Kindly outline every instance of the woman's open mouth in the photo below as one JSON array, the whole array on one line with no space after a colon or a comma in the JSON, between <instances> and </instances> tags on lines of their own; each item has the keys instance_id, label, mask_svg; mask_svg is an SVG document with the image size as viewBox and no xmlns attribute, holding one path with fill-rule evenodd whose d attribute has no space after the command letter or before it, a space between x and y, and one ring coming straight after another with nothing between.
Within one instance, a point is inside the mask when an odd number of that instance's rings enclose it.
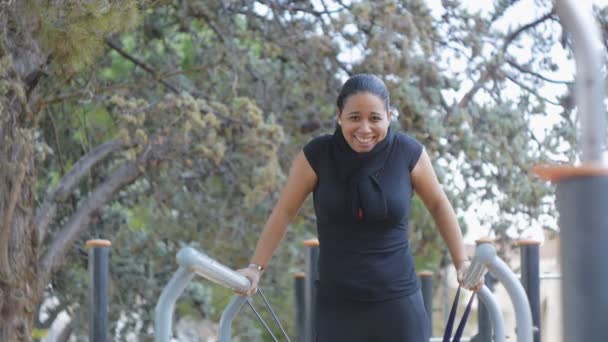
<instances>
[{"instance_id":1,"label":"woman's open mouth","mask_svg":"<svg viewBox=\"0 0 608 342\"><path fill-rule=\"evenodd\" d=\"M355 141L357 141L357 143L363 147L368 147L372 145L375 140L375 137L373 136L367 137L353 136Z\"/></svg>"}]
</instances>

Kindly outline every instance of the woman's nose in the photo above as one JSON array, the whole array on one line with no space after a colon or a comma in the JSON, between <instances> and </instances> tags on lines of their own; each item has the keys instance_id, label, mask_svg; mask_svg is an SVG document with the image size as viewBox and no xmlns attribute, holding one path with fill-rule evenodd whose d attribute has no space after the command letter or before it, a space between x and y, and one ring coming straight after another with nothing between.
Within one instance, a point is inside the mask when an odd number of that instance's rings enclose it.
<instances>
[{"instance_id":1,"label":"woman's nose","mask_svg":"<svg viewBox=\"0 0 608 342\"><path fill-rule=\"evenodd\" d=\"M361 131L367 132L371 130L370 124L366 121L362 121L360 126L359 129Z\"/></svg>"}]
</instances>

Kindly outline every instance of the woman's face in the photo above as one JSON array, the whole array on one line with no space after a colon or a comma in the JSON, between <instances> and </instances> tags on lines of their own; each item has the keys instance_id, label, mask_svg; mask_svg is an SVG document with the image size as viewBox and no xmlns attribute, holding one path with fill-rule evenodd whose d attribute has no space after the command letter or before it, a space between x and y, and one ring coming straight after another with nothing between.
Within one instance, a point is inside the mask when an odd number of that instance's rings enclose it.
<instances>
[{"instance_id":1,"label":"woman's face","mask_svg":"<svg viewBox=\"0 0 608 342\"><path fill-rule=\"evenodd\" d=\"M373 149L375 145L384 139L387 133L390 122L391 116L387 111L383 99L374 94L367 92L361 92L350 96L346 100L342 112L337 109L337 117L343 136L352 149L357 152L367 152Z\"/></svg>"}]
</instances>

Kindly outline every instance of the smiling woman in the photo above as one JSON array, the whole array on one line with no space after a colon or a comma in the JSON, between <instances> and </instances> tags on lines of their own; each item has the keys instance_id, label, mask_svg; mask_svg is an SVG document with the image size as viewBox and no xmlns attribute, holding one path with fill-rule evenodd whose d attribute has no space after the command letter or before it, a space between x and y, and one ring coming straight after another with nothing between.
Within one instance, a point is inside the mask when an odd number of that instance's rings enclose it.
<instances>
[{"instance_id":1,"label":"smiling woman","mask_svg":"<svg viewBox=\"0 0 608 342\"><path fill-rule=\"evenodd\" d=\"M287 228L307 196L312 192L317 224L319 247L316 314L316 342L350 341L417 342L428 341L430 330L408 240L408 222L412 196L415 191L431 213L438 228L449 249L460 279L468 267L460 228L453 210L440 186L428 156L421 144L405 133L393 131L389 126L391 121L389 93L381 79L374 75L360 74L352 77L343 85L336 103L337 126L334 133L312 139L295 158L287 182L264 228L249 266L239 271L252 281L247 294L255 293L258 282Z\"/></svg>"}]
</instances>

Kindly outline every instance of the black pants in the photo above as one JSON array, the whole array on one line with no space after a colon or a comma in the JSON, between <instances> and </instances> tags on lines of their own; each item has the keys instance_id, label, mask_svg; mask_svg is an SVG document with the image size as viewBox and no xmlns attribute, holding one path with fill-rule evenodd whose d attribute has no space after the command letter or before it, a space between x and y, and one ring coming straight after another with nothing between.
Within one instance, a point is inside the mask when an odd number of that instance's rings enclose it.
<instances>
[{"instance_id":1,"label":"black pants","mask_svg":"<svg viewBox=\"0 0 608 342\"><path fill-rule=\"evenodd\" d=\"M317 298L317 342L339 342L343 341L358 342L428 342L430 337L429 324L424 306L421 292L417 291L412 295L390 300L378 302L368 302Z\"/></svg>"}]
</instances>

